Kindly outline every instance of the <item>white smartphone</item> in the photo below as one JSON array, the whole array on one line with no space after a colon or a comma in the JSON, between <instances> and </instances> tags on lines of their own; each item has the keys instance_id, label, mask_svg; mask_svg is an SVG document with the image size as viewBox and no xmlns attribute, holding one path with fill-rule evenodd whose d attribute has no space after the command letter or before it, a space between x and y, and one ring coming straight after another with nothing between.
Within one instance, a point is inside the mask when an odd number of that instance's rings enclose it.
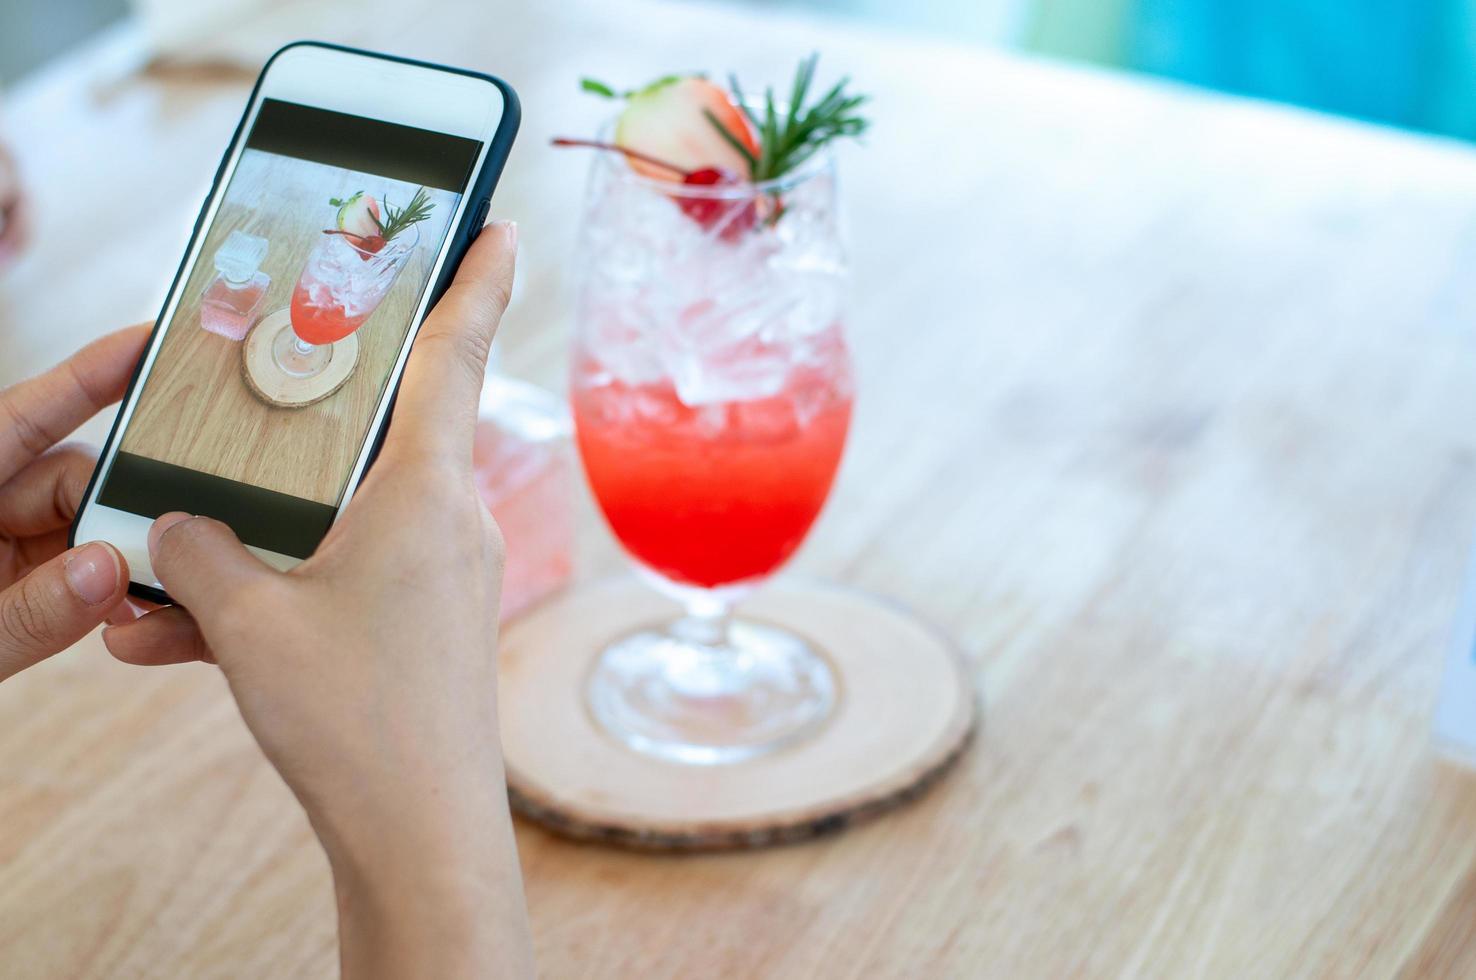
<instances>
[{"instance_id":1,"label":"white smartphone","mask_svg":"<svg viewBox=\"0 0 1476 980\"><path fill-rule=\"evenodd\" d=\"M120 548L131 568L131 593L159 602L170 601L150 567L146 535L154 518L171 510L209 516L229 524L253 553L285 570L310 555L337 518L377 452L409 350L423 317L446 287L488 214L490 198L520 120L516 95L492 76L309 41L286 46L267 62L227 149L149 342L125 397L71 531L72 542L103 539Z\"/></svg>"}]
</instances>

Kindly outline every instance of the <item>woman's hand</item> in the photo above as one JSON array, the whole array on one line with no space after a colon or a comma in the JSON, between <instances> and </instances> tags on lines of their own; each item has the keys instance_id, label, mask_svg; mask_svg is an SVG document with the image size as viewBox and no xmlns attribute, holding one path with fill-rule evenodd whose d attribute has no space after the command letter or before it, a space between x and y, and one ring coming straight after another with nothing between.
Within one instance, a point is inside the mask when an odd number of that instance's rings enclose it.
<instances>
[{"instance_id":1,"label":"woman's hand","mask_svg":"<svg viewBox=\"0 0 1476 980\"><path fill-rule=\"evenodd\" d=\"M472 485L471 446L486 356L511 288L516 238L514 225L501 223L485 228L414 343L382 454L317 553L288 574L276 572L250 554L223 523L178 513L161 516L150 533L154 573L179 605L159 609L103 633L112 654L129 663L158 664L200 659L219 663L253 735L304 806L329 856L339 896L342 967L346 976L509 976L531 974L531 955L498 741L495 656L503 556L500 535Z\"/></svg>"},{"instance_id":2,"label":"woman's hand","mask_svg":"<svg viewBox=\"0 0 1476 980\"><path fill-rule=\"evenodd\" d=\"M0 392L0 681L70 646L100 624L124 600L129 574L122 556L110 545L94 541L67 551L67 534L96 462L92 450L74 445L55 445L93 415L122 396L149 332L142 324L99 339L48 372Z\"/></svg>"}]
</instances>

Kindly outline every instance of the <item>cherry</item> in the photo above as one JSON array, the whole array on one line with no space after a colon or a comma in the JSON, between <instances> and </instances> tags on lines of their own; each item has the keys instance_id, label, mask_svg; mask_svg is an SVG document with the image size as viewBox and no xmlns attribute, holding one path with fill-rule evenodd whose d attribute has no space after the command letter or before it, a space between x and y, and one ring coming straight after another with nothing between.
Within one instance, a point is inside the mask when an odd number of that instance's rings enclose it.
<instances>
[{"instance_id":1,"label":"cherry","mask_svg":"<svg viewBox=\"0 0 1476 980\"><path fill-rule=\"evenodd\" d=\"M719 236L727 241L734 241L755 225L757 214L755 203L752 198L739 202L732 199L695 197L681 197L677 202L682 211L707 230L728 219L719 232ZM746 183L743 178L728 169L709 167L687 172L682 183L689 186L737 186Z\"/></svg>"},{"instance_id":2,"label":"cherry","mask_svg":"<svg viewBox=\"0 0 1476 980\"><path fill-rule=\"evenodd\" d=\"M725 198L675 195L675 201L680 209L705 229L709 230L721 224L719 236L726 241L734 241L756 224L757 210L754 199L740 200ZM742 186L748 182L742 177L727 168L706 167L691 171L635 150L612 143L582 139L556 138L551 141L556 146L576 146L616 152L679 175L683 185L698 187Z\"/></svg>"},{"instance_id":3,"label":"cherry","mask_svg":"<svg viewBox=\"0 0 1476 980\"><path fill-rule=\"evenodd\" d=\"M327 235L342 235L363 254L360 255L361 260L367 261L371 254L376 254L386 245L386 239L381 235L360 236L350 232L339 229L324 229L323 233Z\"/></svg>"}]
</instances>

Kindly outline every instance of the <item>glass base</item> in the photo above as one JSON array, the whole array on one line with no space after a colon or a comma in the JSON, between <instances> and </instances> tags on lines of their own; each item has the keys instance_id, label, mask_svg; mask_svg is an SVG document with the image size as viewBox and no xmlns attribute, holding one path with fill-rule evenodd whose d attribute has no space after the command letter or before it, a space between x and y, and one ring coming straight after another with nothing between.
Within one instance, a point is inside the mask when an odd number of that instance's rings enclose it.
<instances>
[{"instance_id":1,"label":"glass base","mask_svg":"<svg viewBox=\"0 0 1476 980\"><path fill-rule=\"evenodd\" d=\"M332 358L333 344L315 345L306 344L298 338L289 326L278 333L272 344L272 360L277 367L289 376L303 378L316 376L326 369Z\"/></svg>"},{"instance_id":2,"label":"glass base","mask_svg":"<svg viewBox=\"0 0 1476 980\"><path fill-rule=\"evenodd\" d=\"M749 622L800 635L833 675L834 707L817 725L777 751L728 766L676 764L635 750L594 716L589 695L599 656L614 640L644 633L661 634L677 614L668 599L632 576L619 575L554 595L506 626L498 638L497 711L513 809L565 837L647 851L753 848L831 834L917 797L957 760L979 726L979 663L966 660L948 635L891 601L846 587L781 575L744 599L739 609Z\"/></svg>"},{"instance_id":3,"label":"glass base","mask_svg":"<svg viewBox=\"0 0 1476 980\"><path fill-rule=\"evenodd\" d=\"M740 620L729 623L723 633L711 636L707 620L679 619L664 630L643 630L620 639L602 651L586 681L585 699L593 718L610 734L634 750L673 762L700 765L735 763L768 753L811 736L832 713L836 699L836 680L829 664L800 638L784 630Z\"/></svg>"}]
</instances>

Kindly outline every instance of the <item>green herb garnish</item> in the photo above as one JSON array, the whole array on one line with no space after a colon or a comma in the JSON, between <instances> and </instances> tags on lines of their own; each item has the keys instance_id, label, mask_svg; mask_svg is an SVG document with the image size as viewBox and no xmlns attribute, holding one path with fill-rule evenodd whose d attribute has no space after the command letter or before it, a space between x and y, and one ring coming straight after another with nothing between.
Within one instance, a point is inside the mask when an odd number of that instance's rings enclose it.
<instances>
[{"instance_id":1,"label":"green herb garnish","mask_svg":"<svg viewBox=\"0 0 1476 980\"><path fill-rule=\"evenodd\" d=\"M383 203L384 219L375 219L384 240L389 241L411 226L428 219L434 207L425 188L420 187L405 208L397 209L386 200Z\"/></svg>"},{"instance_id":2,"label":"green herb garnish","mask_svg":"<svg viewBox=\"0 0 1476 980\"><path fill-rule=\"evenodd\" d=\"M858 137L866 131L869 122L855 111L868 100L869 96L848 94L845 89L850 77L842 78L815 104L806 108L805 103L818 61L818 53L813 53L798 65L786 112L779 112L772 87L766 89L761 113L745 102L743 91L736 77L729 77L734 99L757 131L760 152L756 155L708 109L704 114L721 135L748 163L750 180L757 182L775 179L797 168L830 141L843 137Z\"/></svg>"}]
</instances>

